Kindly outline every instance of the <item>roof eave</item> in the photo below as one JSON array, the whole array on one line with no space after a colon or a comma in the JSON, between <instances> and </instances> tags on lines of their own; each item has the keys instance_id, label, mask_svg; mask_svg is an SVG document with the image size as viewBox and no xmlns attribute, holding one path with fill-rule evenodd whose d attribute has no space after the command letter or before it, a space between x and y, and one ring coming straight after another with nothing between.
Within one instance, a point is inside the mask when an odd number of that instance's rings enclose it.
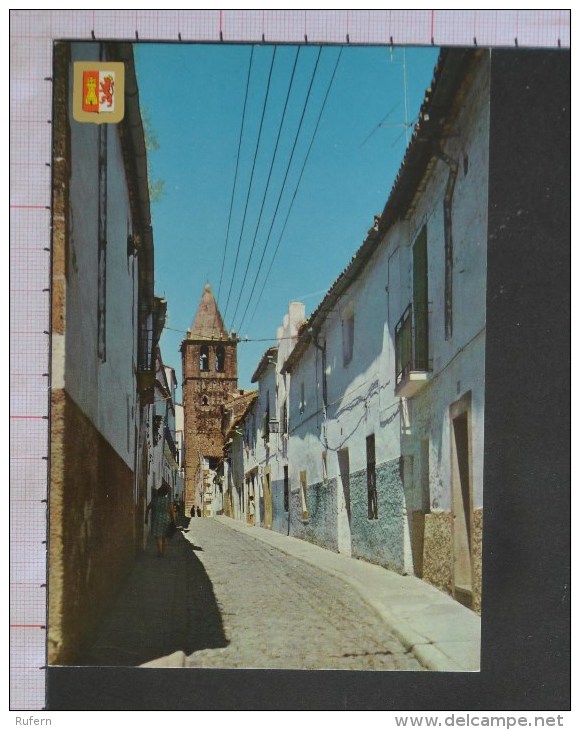
<instances>
[{"instance_id":1,"label":"roof eave","mask_svg":"<svg viewBox=\"0 0 580 730\"><path fill-rule=\"evenodd\" d=\"M275 354L277 357L278 349L277 345L272 347L268 348L262 357L251 379L252 383L258 382L260 377L270 364L275 364L272 360Z\"/></svg>"},{"instance_id":2,"label":"roof eave","mask_svg":"<svg viewBox=\"0 0 580 730\"><path fill-rule=\"evenodd\" d=\"M473 56L473 51L466 49L443 49L440 54L436 67L430 94L426 96L419 114L419 120L382 213L377 230L371 229L364 241L347 266L332 285L320 304L310 317L295 346L281 369L281 373L291 372L312 340L312 332L320 328L338 300L365 267L388 231L396 222L404 217L412 204L416 191L436 151L433 141L441 139L441 127L462 78L467 74L466 65L467 56Z\"/></svg>"}]
</instances>

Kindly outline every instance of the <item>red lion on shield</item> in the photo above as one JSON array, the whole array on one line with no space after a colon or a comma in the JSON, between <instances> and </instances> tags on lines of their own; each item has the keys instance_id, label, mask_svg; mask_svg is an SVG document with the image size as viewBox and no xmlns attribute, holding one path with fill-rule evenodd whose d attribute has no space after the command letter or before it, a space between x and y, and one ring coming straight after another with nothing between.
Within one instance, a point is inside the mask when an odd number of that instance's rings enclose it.
<instances>
[{"instance_id":1,"label":"red lion on shield","mask_svg":"<svg viewBox=\"0 0 580 730\"><path fill-rule=\"evenodd\" d=\"M114 85L114 81L112 75L108 75L100 85L101 97L101 103L107 101L107 106L111 107L113 102Z\"/></svg>"}]
</instances>

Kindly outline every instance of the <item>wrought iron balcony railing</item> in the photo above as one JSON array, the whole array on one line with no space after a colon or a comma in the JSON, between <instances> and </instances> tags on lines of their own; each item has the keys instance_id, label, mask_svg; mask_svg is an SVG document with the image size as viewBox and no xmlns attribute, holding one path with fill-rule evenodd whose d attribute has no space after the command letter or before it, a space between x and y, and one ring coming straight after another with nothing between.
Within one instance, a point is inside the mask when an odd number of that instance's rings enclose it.
<instances>
[{"instance_id":1,"label":"wrought iron balcony railing","mask_svg":"<svg viewBox=\"0 0 580 730\"><path fill-rule=\"evenodd\" d=\"M410 303L395 326L395 355L396 363L395 394L407 397L411 397L428 381L431 367L428 355L428 329L426 315L417 327L413 320L413 308Z\"/></svg>"},{"instance_id":2,"label":"wrought iron balcony railing","mask_svg":"<svg viewBox=\"0 0 580 730\"><path fill-rule=\"evenodd\" d=\"M177 456L177 451L173 435L170 429L166 425L165 430L165 440L176 462L178 461Z\"/></svg>"}]
</instances>

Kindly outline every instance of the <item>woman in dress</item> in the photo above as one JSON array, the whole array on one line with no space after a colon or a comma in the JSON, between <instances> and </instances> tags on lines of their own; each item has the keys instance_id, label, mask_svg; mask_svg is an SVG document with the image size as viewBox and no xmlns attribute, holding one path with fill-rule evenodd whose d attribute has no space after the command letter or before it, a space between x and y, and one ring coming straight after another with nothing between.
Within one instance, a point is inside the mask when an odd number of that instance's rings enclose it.
<instances>
[{"instance_id":1,"label":"woman in dress","mask_svg":"<svg viewBox=\"0 0 580 730\"><path fill-rule=\"evenodd\" d=\"M171 502L168 486L164 484L158 490L152 501L151 508L152 515L151 534L155 538L159 557L163 557L166 545L166 535L169 524L175 521L175 516L173 506Z\"/></svg>"}]
</instances>

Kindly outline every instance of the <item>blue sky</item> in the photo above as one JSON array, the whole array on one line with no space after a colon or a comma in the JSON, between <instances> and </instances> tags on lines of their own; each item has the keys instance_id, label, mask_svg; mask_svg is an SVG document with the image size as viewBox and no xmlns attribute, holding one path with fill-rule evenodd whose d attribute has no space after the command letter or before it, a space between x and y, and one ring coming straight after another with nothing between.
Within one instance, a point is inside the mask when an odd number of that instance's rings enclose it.
<instances>
[{"instance_id":1,"label":"blue sky","mask_svg":"<svg viewBox=\"0 0 580 730\"><path fill-rule=\"evenodd\" d=\"M437 48L338 47L298 46L254 45L236 45L138 44L135 53L141 105L159 148L148 153L151 179L164 181L164 194L152 207L155 253L155 292L168 300L168 321L161 343L164 362L174 367L181 382L180 344L195 314L206 281L210 282L228 330L235 329L242 340L238 346L239 387L252 387L250 379L263 352L270 346L291 300L304 301L308 317L363 241L376 213L381 213L404 154L407 140L405 121L413 122L431 80L438 52ZM308 151L335 66L336 71L308 158ZM239 144L246 88L247 96L243 136ZM231 203L237 162L236 192Z\"/></svg>"}]
</instances>

